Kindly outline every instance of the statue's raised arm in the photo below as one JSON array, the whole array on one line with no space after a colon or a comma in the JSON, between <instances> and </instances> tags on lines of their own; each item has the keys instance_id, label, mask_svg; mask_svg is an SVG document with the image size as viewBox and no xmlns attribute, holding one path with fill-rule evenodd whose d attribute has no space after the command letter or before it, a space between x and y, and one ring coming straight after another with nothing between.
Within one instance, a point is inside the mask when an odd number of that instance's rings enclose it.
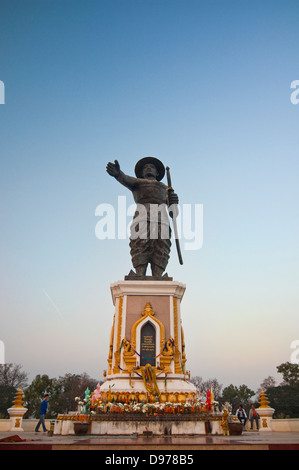
<instances>
[{"instance_id":1,"label":"statue's raised arm","mask_svg":"<svg viewBox=\"0 0 299 470\"><path fill-rule=\"evenodd\" d=\"M110 162L109 161L106 167L106 169L107 173L112 176L122 184L128 188L132 190L133 190L136 184L136 178L129 176L125 174L120 170L120 166L118 161L116 160L115 159L114 163Z\"/></svg>"}]
</instances>

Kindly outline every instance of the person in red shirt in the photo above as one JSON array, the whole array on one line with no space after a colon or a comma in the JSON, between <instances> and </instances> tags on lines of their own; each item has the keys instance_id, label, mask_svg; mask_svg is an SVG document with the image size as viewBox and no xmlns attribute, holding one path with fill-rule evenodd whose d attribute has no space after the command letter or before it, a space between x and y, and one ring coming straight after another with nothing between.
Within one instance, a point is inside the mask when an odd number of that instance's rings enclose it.
<instances>
[{"instance_id":1,"label":"person in red shirt","mask_svg":"<svg viewBox=\"0 0 299 470\"><path fill-rule=\"evenodd\" d=\"M256 429L259 430L259 416L256 410L255 409L254 405L251 405L251 408L249 414L249 418L251 425L251 431L253 428L253 421L257 422L256 423Z\"/></svg>"}]
</instances>

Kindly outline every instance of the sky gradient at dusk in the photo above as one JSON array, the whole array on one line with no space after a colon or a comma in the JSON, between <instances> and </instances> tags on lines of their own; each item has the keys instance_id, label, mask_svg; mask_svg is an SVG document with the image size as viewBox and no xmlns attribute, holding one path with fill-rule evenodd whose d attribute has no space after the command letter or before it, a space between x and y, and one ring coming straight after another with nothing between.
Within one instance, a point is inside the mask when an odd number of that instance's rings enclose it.
<instances>
[{"instance_id":1,"label":"sky gradient at dusk","mask_svg":"<svg viewBox=\"0 0 299 470\"><path fill-rule=\"evenodd\" d=\"M127 196L128 205L133 203L130 193L106 174L106 163L117 159L125 173L133 175L135 162L146 155L154 155L171 168L173 184L182 204L203 204L203 247L198 251L183 251L184 266L178 264L174 243L167 274L188 286L182 304L182 317L186 340L187 370L206 379L215 377L224 385L244 383L255 389L269 374L276 377L276 366L290 360L292 341L299 339L298 302L299 231L298 204L299 106L291 103L291 82L298 79L298 23L299 5L297 1L175 0L62 0L42 1L2 0L0 7L0 79L5 85L5 104L0 106L2 219L0 236L1 248L1 318L0 339L5 344L5 361L21 364L32 378L40 372L52 376L85 372L100 380L107 365L109 338L114 313L109 284L123 278L131 269L128 240L99 240L94 233L98 219L94 213L99 204L110 203L117 209L118 196Z\"/></svg>"}]
</instances>

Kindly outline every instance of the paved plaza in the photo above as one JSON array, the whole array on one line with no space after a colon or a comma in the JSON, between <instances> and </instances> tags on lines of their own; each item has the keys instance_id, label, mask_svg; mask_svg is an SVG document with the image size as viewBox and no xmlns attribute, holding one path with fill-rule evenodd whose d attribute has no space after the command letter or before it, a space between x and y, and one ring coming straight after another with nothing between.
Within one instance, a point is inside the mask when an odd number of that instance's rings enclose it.
<instances>
[{"instance_id":1,"label":"paved plaza","mask_svg":"<svg viewBox=\"0 0 299 470\"><path fill-rule=\"evenodd\" d=\"M11 432L0 432L0 450L77 450L128 451L149 451L153 453L157 453L165 451L178 452L205 450L299 450L299 433L289 433L269 432L265 433L257 432L245 432L240 436L214 436L216 435L194 436L190 435L186 436L149 437L137 436L98 436L94 435L80 436L73 436L49 435L49 433L41 433L23 432L18 434Z\"/></svg>"}]
</instances>

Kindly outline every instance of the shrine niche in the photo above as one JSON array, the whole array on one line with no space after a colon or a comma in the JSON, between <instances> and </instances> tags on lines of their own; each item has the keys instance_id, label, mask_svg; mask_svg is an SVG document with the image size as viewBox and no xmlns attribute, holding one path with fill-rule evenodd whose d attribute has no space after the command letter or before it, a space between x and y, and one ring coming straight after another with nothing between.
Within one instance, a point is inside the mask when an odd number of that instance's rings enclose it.
<instances>
[{"instance_id":1,"label":"shrine niche","mask_svg":"<svg viewBox=\"0 0 299 470\"><path fill-rule=\"evenodd\" d=\"M140 334L140 366L144 366L148 364L152 366L156 366L156 358L155 360L156 352L156 331L154 326L148 321L142 326Z\"/></svg>"}]
</instances>

